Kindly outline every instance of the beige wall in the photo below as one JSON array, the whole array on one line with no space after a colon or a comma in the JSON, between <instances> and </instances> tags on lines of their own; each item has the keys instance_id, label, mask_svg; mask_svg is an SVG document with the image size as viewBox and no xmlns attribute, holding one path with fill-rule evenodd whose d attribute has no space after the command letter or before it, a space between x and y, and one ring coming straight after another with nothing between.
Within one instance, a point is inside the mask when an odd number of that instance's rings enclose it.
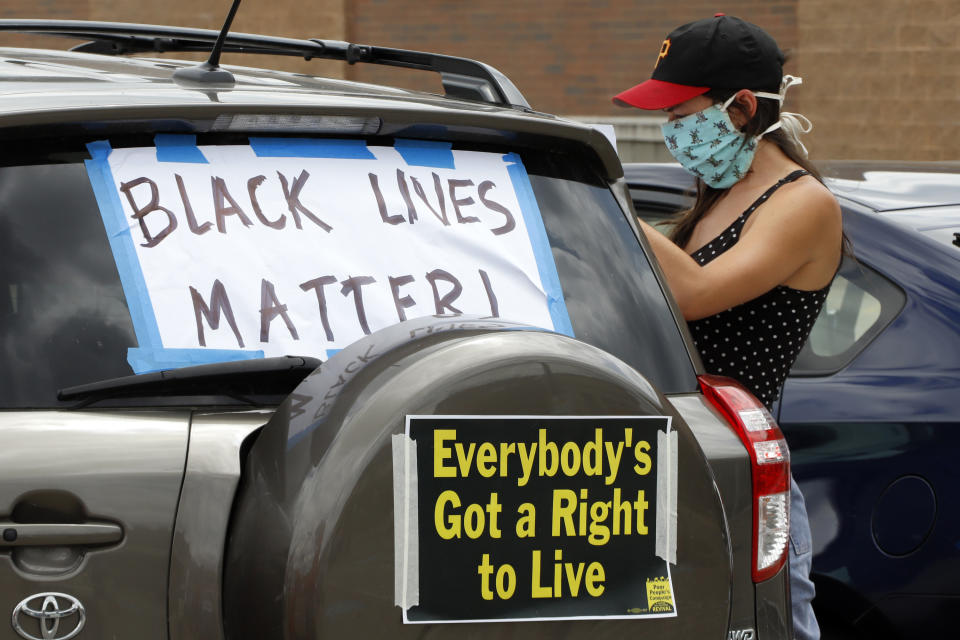
<instances>
[{"instance_id":1,"label":"beige wall","mask_svg":"<svg viewBox=\"0 0 960 640\"><path fill-rule=\"evenodd\" d=\"M816 158L898 159L921 160L960 160L960 0L799 0L798 5L798 67L804 78L804 86L797 90L797 104L815 124L810 146Z\"/></svg>"}]
</instances>

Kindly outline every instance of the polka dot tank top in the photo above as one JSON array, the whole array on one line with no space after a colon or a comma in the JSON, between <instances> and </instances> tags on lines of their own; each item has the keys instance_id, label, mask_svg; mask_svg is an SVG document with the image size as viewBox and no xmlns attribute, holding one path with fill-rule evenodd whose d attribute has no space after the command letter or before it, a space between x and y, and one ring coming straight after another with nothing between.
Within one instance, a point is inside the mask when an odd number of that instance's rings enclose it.
<instances>
[{"instance_id":1,"label":"polka dot tank top","mask_svg":"<svg viewBox=\"0 0 960 640\"><path fill-rule=\"evenodd\" d=\"M830 284L817 291L798 290L781 285L754 299L709 317L689 322L689 327L706 369L709 373L736 378L769 408L779 396L781 387L793 363L806 340L824 302ZM781 186L809 173L799 169L783 178L764 193L725 230L706 245L691 255L702 267L736 243L749 216Z\"/></svg>"}]
</instances>

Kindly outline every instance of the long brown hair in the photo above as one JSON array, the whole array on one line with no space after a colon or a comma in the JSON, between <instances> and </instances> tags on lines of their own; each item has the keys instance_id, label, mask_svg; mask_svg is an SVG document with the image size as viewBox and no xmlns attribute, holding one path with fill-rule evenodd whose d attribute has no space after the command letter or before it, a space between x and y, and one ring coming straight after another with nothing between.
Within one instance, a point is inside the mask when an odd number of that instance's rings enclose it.
<instances>
[{"instance_id":1,"label":"long brown hair","mask_svg":"<svg viewBox=\"0 0 960 640\"><path fill-rule=\"evenodd\" d=\"M678 213L673 221L673 227L668 236L679 246L685 247L696 225L728 190L711 187L698 177L696 181L696 199L694 205L689 209ZM742 106L733 101L727 109L736 109L748 120L741 130L746 136L745 140L755 137L779 120L780 116L780 105L778 101L766 98L758 98L756 112L752 118L743 110ZM822 183L822 176L812 163L806 158L792 138L787 135L781 127L766 134L763 139L776 144L789 159L802 167ZM703 94L716 104L724 102L734 95L736 91L721 89L714 89Z\"/></svg>"}]
</instances>

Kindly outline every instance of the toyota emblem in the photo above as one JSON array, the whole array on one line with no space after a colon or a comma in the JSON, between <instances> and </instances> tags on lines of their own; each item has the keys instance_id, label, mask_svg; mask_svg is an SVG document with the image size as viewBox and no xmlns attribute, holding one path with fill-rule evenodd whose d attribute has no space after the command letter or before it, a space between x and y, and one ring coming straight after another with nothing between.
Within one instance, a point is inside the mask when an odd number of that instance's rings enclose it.
<instances>
[{"instance_id":1,"label":"toyota emblem","mask_svg":"<svg viewBox=\"0 0 960 640\"><path fill-rule=\"evenodd\" d=\"M67 640L76 636L83 628L85 621L85 611L81 603L74 597L61 593L48 592L33 595L21 601L13 610L12 621L13 628L22 637L28 640Z\"/></svg>"}]
</instances>

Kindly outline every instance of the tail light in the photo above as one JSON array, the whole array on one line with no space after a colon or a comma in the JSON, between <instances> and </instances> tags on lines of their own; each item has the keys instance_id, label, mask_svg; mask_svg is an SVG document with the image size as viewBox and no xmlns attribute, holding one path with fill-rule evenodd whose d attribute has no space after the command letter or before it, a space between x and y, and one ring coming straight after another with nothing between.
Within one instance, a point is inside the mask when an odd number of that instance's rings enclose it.
<instances>
[{"instance_id":1,"label":"tail light","mask_svg":"<svg viewBox=\"0 0 960 640\"><path fill-rule=\"evenodd\" d=\"M786 562L789 536L790 477L789 452L783 434L765 406L738 382L721 376L701 375L699 381L704 395L731 425L749 452L752 473L753 507L752 576L754 582L761 582L774 576Z\"/></svg>"}]
</instances>

